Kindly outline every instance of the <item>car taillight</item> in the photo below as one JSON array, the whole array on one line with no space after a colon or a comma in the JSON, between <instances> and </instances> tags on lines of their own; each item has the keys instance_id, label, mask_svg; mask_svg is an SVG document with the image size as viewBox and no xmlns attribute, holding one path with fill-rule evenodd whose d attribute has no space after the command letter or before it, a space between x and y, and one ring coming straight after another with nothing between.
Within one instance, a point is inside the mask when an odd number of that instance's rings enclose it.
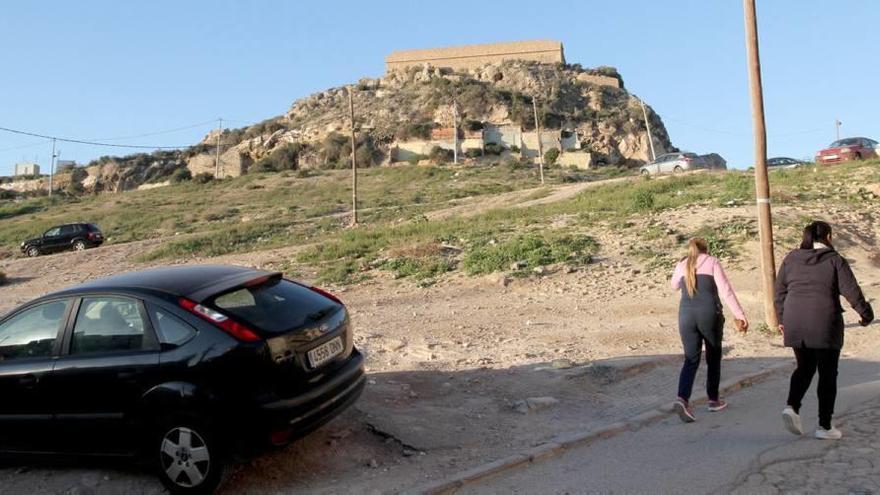
<instances>
[{"instance_id":1,"label":"car taillight","mask_svg":"<svg viewBox=\"0 0 880 495\"><path fill-rule=\"evenodd\" d=\"M97 236L94 232L89 232L87 236L89 240L95 240Z\"/></svg>"},{"instance_id":2,"label":"car taillight","mask_svg":"<svg viewBox=\"0 0 880 495\"><path fill-rule=\"evenodd\" d=\"M692 160L692 158L688 157L684 156L686 157L682 157L682 160L687 163L691 162Z\"/></svg>"},{"instance_id":3,"label":"car taillight","mask_svg":"<svg viewBox=\"0 0 880 495\"><path fill-rule=\"evenodd\" d=\"M321 295L330 299L339 304L343 304L343 302L336 296L321 288L312 286L308 286L309 289Z\"/></svg>"},{"instance_id":4,"label":"car taillight","mask_svg":"<svg viewBox=\"0 0 880 495\"><path fill-rule=\"evenodd\" d=\"M247 342L253 342L261 340L259 336L251 329L231 319L222 313L182 297L179 301L180 306L192 313L214 324L222 329L232 336L239 340Z\"/></svg>"}]
</instances>

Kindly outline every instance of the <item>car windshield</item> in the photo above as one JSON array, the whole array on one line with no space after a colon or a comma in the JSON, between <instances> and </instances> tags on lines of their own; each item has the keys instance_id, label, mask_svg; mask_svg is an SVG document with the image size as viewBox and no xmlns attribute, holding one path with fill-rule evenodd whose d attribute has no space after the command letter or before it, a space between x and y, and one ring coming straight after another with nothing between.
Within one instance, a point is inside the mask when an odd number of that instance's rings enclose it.
<instances>
[{"instance_id":1,"label":"car windshield","mask_svg":"<svg viewBox=\"0 0 880 495\"><path fill-rule=\"evenodd\" d=\"M858 140L854 138L848 138L844 139L838 140L832 143L829 147L831 148L848 146L859 145Z\"/></svg>"},{"instance_id":2,"label":"car windshield","mask_svg":"<svg viewBox=\"0 0 880 495\"><path fill-rule=\"evenodd\" d=\"M213 302L215 306L230 315L244 321L259 330L269 333L282 333L322 319L335 311L340 305L326 297L302 285L283 279L273 279L266 283L252 287L245 287L216 297Z\"/></svg>"}]
</instances>

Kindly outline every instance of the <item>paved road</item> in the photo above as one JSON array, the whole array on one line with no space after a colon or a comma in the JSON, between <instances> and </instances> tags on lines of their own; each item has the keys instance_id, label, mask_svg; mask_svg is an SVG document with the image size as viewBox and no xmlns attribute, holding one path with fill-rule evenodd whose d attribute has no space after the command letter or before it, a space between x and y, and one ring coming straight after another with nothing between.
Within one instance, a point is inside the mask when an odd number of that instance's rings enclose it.
<instances>
[{"instance_id":1,"label":"paved road","mask_svg":"<svg viewBox=\"0 0 880 495\"><path fill-rule=\"evenodd\" d=\"M735 490L744 493L773 493L788 491L834 493L874 493L880 486L880 440L876 434L880 429L880 412L874 413L880 394L880 365L877 361L848 358L841 363L836 421L846 437L838 443L795 437L783 429L780 415L787 391L788 374L781 373L766 381L731 396L728 411L712 414L699 410L698 423L684 424L674 416L657 424L603 441L466 488L462 493L640 493L727 493ZM805 428L811 432L816 424L815 379L802 411Z\"/></svg>"}]
</instances>

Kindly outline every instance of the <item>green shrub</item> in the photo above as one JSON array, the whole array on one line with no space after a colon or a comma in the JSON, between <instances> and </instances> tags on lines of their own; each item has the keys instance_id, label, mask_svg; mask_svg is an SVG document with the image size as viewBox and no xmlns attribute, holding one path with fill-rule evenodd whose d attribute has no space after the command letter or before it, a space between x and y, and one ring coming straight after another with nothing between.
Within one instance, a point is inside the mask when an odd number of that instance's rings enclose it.
<instances>
[{"instance_id":1,"label":"green shrub","mask_svg":"<svg viewBox=\"0 0 880 495\"><path fill-rule=\"evenodd\" d=\"M499 155L505 150L504 146L496 143L487 143L484 147L484 151L486 155Z\"/></svg>"},{"instance_id":2,"label":"green shrub","mask_svg":"<svg viewBox=\"0 0 880 495\"><path fill-rule=\"evenodd\" d=\"M439 163L452 161L454 158L454 151L449 149L443 148L439 146L434 146L429 153L428 157L435 162Z\"/></svg>"},{"instance_id":3,"label":"green shrub","mask_svg":"<svg viewBox=\"0 0 880 495\"><path fill-rule=\"evenodd\" d=\"M193 178L191 173L189 169L185 167L181 167L173 172L170 178L171 183L180 183L189 181Z\"/></svg>"},{"instance_id":4,"label":"green shrub","mask_svg":"<svg viewBox=\"0 0 880 495\"><path fill-rule=\"evenodd\" d=\"M551 166L555 164L560 154L559 150L555 148L552 148L545 152L544 157L545 165Z\"/></svg>"},{"instance_id":5,"label":"green shrub","mask_svg":"<svg viewBox=\"0 0 880 495\"><path fill-rule=\"evenodd\" d=\"M206 184L211 182L215 180L214 175L210 173L206 172L202 172L192 177L192 182L199 184Z\"/></svg>"},{"instance_id":6,"label":"green shrub","mask_svg":"<svg viewBox=\"0 0 880 495\"><path fill-rule=\"evenodd\" d=\"M407 161L408 161L409 164L414 166L419 164L419 162L428 158L426 155L420 154L413 154L413 155L409 157Z\"/></svg>"},{"instance_id":7,"label":"green shrub","mask_svg":"<svg viewBox=\"0 0 880 495\"><path fill-rule=\"evenodd\" d=\"M6 283L7 282L7 278L6 274L2 271L0 271L0 285L2 285Z\"/></svg>"},{"instance_id":8,"label":"green shrub","mask_svg":"<svg viewBox=\"0 0 880 495\"><path fill-rule=\"evenodd\" d=\"M644 188L639 188L632 193L631 200L631 209L637 212L644 212L653 210L655 206L655 197L653 192Z\"/></svg>"},{"instance_id":9,"label":"green shrub","mask_svg":"<svg viewBox=\"0 0 880 495\"><path fill-rule=\"evenodd\" d=\"M441 256L431 256L427 258L422 258L402 257L389 260L383 264L383 268L392 271L396 279L397 278L411 277L417 280L424 280L434 278L452 270L452 265L448 260Z\"/></svg>"},{"instance_id":10,"label":"green shrub","mask_svg":"<svg viewBox=\"0 0 880 495\"><path fill-rule=\"evenodd\" d=\"M305 147L300 143L289 143L274 150L267 156L259 160L252 169L256 172L275 172L287 170L296 170L298 167L299 156Z\"/></svg>"},{"instance_id":11,"label":"green shrub","mask_svg":"<svg viewBox=\"0 0 880 495\"><path fill-rule=\"evenodd\" d=\"M520 149L519 147L515 145L511 145L509 149L511 153L518 154L519 154L521 150Z\"/></svg>"},{"instance_id":12,"label":"green shrub","mask_svg":"<svg viewBox=\"0 0 880 495\"><path fill-rule=\"evenodd\" d=\"M472 159L477 158L483 156L483 151L479 148L468 148L465 152L465 156Z\"/></svg>"},{"instance_id":13,"label":"green shrub","mask_svg":"<svg viewBox=\"0 0 880 495\"><path fill-rule=\"evenodd\" d=\"M535 234L526 234L496 245L487 244L469 251L463 261L463 266L466 272L472 275L489 273L507 270L515 263L524 262L523 270L556 263L565 262L577 265L588 264L592 259L592 255L598 250L598 245L595 240L587 236L564 235L560 236L543 236Z\"/></svg>"}]
</instances>

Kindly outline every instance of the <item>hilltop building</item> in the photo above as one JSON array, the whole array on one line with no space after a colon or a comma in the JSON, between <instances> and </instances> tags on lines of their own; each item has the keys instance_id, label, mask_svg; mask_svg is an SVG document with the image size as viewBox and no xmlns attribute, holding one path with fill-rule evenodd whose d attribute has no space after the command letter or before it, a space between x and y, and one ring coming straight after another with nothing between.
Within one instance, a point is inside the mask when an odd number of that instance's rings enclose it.
<instances>
[{"instance_id":1,"label":"hilltop building","mask_svg":"<svg viewBox=\"0 0 880 495\"><path fill-rule=\"evenodd\" d=\"M40 174L40 167L38 164L31 162L20 162L15 165L14 174L16 176L35 176Z\"/></svg>"},{"instance_id":2,"label":"hilltop building","mask_svg":"<svg viewBox=\"0 0 880 495\"><path fill-rule=\"evenodd\" d=\"M477 68L492 63L498 63L510 60L521 60L545 63L565 63L563 47L562 42L547 40L535 40L504 43L483 44L441 48L398 51L393 52L386 57L386 71L390 72L416 66L430 65L434 67L456 70L464 70Z\"/></svg>"}]
</instances>

